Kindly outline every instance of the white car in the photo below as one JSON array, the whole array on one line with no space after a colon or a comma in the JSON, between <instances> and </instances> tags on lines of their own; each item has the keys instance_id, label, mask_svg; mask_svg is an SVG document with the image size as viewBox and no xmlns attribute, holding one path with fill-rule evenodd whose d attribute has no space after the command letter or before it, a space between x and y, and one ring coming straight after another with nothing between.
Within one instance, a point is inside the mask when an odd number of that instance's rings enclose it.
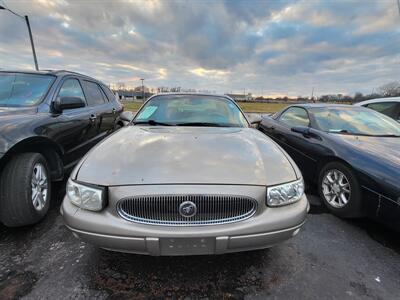
<instances>
[{"instance_id":1,"label":"white car","mask_svg":"<svg viewBox=\"0 0 400 300\"><path fill-rule=\"evenodd\" d=\"M389 98L380 98L363 101L355 104L353 105L359 106L363 106L374 110L384 114L394 119L399 122L400 122L400 97L391 97Z\"/></svg>"}]
</instances>

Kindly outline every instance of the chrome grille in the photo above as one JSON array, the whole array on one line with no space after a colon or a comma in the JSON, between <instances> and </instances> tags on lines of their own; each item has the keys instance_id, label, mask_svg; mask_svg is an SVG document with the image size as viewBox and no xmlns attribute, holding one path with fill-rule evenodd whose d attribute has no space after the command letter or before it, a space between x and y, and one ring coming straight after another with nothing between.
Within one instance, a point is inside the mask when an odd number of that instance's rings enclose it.
<instances>
[{"instance_id":1,"label":"chrome grille","mask_svg":"<svg viewBox=\"0 0 400 300\"><path fill-rule=\"evenodd\" d=\"M129 221L147 224L177 226L211 225L229 223L246 219L252 216L257 210L257 201L249 197L232 195L153 195L149 196L138 196L125 198L118 201L117 206L117 211L121 217ZM188 201L194 203L197 209L196 214L190 217L184 216L180 213L179 205Z\"/></svg>"}]
</instances>

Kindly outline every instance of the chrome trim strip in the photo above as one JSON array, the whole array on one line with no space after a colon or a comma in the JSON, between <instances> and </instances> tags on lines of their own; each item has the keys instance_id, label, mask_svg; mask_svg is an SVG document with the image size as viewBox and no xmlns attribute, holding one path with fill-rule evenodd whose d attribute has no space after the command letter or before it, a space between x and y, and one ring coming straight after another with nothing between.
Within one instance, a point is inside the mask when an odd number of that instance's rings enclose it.
<instances>
[{"instance_id":1,"label":"chrome trim strip","mask_svg":"<svg viewBox=\"0 0 400 300\"><path fill-rule=\"evenodd\" d=\"M395 201L395 200L388 197L367 187L363 185L362 186L363 188L375 194L380 197L385 198L385 199L390 201L400 206L400 196L399 198L399 202Z\"/></svg>"},{"instance_id":2,"label":"chrome trim strip","mask_svg":"<svg viewBox=\"0 0 400 300\"><path fill-rule=\"evenodd\" d=\"M226 224L245 220L251 217L256 213L258 206L258 202L254 199L246 196L234 195L184 194L186 195L177 194L175 195L152 195L128 197L121 199L117 202L116 209L119 216L128 221L138 223L150 225L171 226L197 226ZM188 218L179 215L178 211L179 205L186 201L193 201L198 207L198 212L195 216ZM163 215L163 219L157 218ZM135 214L135 210L139 211Z\"/></svg>"}]
</instances>

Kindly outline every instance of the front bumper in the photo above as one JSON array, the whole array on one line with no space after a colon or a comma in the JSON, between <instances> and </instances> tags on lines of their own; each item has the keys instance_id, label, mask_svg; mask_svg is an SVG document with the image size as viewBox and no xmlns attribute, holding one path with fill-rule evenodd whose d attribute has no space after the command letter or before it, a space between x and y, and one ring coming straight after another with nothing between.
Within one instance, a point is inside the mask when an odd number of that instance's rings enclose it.
<instances>
[{"instance_id":1,"label":"front bumper","mask_svg":"<svg viewBox=\"0 0 400 300\"><path fill-rule=\"evenodd\" d=\"M298 203L276 208L270 208L265 205L265 187L235 187L207 186L207 192L216 193L219 189L222 194L230 193L235 194L245 194L254 198L259 202L259 209L253 217L236 223L203 226L177 227L141 224L123 220L117 213L115 209L115 202L127 195L149 193L154 192L154 187L135 187L136 191L132 191L132 187L120 187L110 189L110 201L108 207L99 213L80 209L70 203L69 199L64 199L61 210L65 224L73 232L76 237L105 249L122 252L159 256L160 255L193 255L218 254L267 248L285 241L298 233L305 220L309 208L308 199L304 196ZM166 193L181 192L183 188L188 192L198 190L197 186L187 186L183 187L173 186L161 187Z\"/></svg>"}]
</instances>

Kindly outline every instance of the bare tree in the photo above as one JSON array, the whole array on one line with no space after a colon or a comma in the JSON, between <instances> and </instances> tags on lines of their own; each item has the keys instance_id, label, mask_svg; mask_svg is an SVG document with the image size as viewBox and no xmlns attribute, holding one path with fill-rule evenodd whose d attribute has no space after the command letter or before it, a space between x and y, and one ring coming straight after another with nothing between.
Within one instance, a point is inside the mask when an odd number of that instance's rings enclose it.
<instances>
[{"instance_id":1,"label":"bare tree","mask_svg":"<svg viewBox=\"0 0 400 300\"><path fill-rule=\"evenodd\" d=\"M396 81L392 82L385 84L378 88L378 91L385 97L393 97L400 96L400 82Z\"/></svg>"},{"instance_id":2,"label":"bare tree","mask_svg":"<svg viewBox=\"0 0 400 300\"><path fill-rule=\"evenodd\" d=\"M117 85L117 89L120 90L125 90L126 88L125 83L122 82L118 82Z\"/></svg>"}]
</instances>

